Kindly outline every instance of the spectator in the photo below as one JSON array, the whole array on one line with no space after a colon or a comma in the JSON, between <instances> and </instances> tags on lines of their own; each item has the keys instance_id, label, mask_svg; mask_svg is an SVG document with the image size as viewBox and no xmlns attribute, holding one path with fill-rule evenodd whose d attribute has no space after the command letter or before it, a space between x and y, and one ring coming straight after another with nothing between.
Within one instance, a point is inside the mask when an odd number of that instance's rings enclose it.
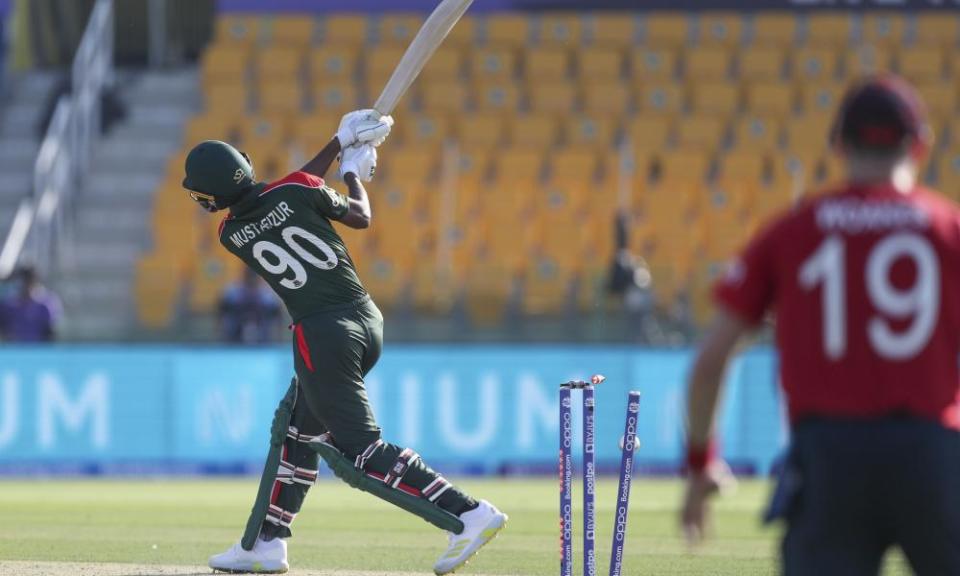
<instances>
[{"instance_id":1,"label":"spectator","mask_svg":"<svg viewBox=\"0 0 960 576\"><path fill-rule=\"evenodd\" d=\"M4 340L11 342L26 343L49 342L55 339L57 325L62 314L62 307L56 295L42 286L39 282L35 269L31 267L23 267L13 275L12 290L0 303L0 333Z\"/></svg>"},{"instance_id":2,"label":"spectator","mask_svg":"<svg viewBox=\"0 0 960 576\"><path fill-rule=\"evenodd\" d=\"M278 301L271 291L252 270L248 268L244 270L242 279L227 286L224 291L219 304L219 327L222 340L233 343L248 344L262 344L276 340L279 323L280 309Z\"/></svg>"}]
</instances>

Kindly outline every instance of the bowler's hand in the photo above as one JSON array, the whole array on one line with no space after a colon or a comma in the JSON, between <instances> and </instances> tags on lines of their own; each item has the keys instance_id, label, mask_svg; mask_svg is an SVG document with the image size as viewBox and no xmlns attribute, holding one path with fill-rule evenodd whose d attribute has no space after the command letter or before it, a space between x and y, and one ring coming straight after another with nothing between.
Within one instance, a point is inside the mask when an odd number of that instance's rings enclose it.
<instances>
[{"instance_id":1,"label":"bowler's hand","mask_svg":"<svg viewBox=\"0 0 960 576\"><path fill-rule=\"evenodd\" d=\"M727 493L736 488L736 482L728 465L723 460L717 460L708 465L706 469L701 472L691 472L688 477L683 506L681 513L681 523L684 535L689 545L696 545L703 541L710 524L710 499L714 494L720 492Z\"/></svg>"}]
</instances>

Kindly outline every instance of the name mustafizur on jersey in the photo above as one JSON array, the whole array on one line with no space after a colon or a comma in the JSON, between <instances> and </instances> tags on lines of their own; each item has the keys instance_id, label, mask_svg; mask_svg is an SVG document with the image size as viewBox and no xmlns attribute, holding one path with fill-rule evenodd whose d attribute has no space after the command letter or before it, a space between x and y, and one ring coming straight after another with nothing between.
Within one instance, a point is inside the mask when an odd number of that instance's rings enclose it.
<instances>
[{"instance_id":1,"label":"name mustafizur on jersey","mask_svg":"<svg viewBox=\"0 0 960 576\"><path fill-rule=\"evenodd\" d=\"M251 223L244 226L234 233L230 235L230 240L239 248L253 240L263 232L278 227L295 213L290 209L286 202L279 202L276 207L257 223Z\"/></svg>"}]
</instances>

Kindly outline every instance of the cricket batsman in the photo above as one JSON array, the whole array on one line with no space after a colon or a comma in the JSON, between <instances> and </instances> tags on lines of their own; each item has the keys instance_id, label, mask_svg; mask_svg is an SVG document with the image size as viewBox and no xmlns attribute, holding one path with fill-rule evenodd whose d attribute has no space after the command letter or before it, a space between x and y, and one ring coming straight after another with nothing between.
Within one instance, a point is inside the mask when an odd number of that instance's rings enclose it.
<instances>
[{"instance_id":1,"label":"cricket batsman","mask_svg":"<svg viewBox=\"0 0 960 576\"><path fill-rule=\"evenodd\" d=\"M836 116L830 143L846 164L846 184L806 200L773 221L755 237L716 285L717 318L698 351L690 381L688 403L688 485L681 519L687 535L694 543L704 535L709 496L727 481L727 468L715 453L714 424L724 367L736 343L771 312L775 315L780 377L791 426L791 446L766 520L785 519L787 527L780 552L785 576L877 576L886 549L899 545L917 575L960 574L960 418L958 359L960 344L960 206L917 183L919 169L934 140L924 107L913 87L897 77L882 74L850 88Z\"/></svg>"},{"instance_id":2,"label":"cricket batsman","mask_svg":"<svg viewBox=\"0 0 960 576\"><path fill-rule=\"evenodd\" d=\"M450 573L460 567L503 528L508 518L487 501L476 501L430 468L412 448L394 445L382 439L364 387L364 378L382 354L383 316L362 286L347 249L331 222L358 229L370 226L372 210L362 182L373 179L379 146L388 135L394 120L368 109L345 114L335 138L300 170L272 183L257 182L250 157L221 141L204 141L193 148L186 159L183 185L193 199L209 212L228 211L220 227L220 242L264 279L282 299L291 316L296 377L276 411L271 430L271 442L259 492L241 541L225 552L211 557L208 565L215 570L230 572L282 573L288 570L286 537L310 487L316 480L321 456L339 478L420 517L449 532L449 546L433 566L437 575ZM349 192L345 197L325 185L323 177L339 154L339 171Z\"/></svg>"}]
</instances>

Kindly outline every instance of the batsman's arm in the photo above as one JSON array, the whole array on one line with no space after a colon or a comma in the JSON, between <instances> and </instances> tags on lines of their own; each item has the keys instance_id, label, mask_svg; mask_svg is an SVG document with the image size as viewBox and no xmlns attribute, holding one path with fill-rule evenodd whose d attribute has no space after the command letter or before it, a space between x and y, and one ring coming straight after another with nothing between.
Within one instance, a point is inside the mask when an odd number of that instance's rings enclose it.
<instances>
[{"instance_id":1,"label":"batsman's arm","mask_svg":"<svg viewBox=\"0 0 960 576\"><path fill-rule=\"evenodd\" d=\"M314 175L321 178L325 178L325 176L333 162L335 161L341 150L341 145L338 138L334 137L316 156L301 168L301 171Z\"/></svg>"},{"instance_id":2,"label":"batsman's arm","mask_svg":"<svg viewBox=\"0 0 960 576\"><path fill-rule=\"evenodd\" d=\"M372 218L371 209L367 193L357 174L350 172L344 173L344 180L348 189L349 210L339 221L350 228L359 229L364 229L369 227Z\"/></svg>"}]
</instances>

